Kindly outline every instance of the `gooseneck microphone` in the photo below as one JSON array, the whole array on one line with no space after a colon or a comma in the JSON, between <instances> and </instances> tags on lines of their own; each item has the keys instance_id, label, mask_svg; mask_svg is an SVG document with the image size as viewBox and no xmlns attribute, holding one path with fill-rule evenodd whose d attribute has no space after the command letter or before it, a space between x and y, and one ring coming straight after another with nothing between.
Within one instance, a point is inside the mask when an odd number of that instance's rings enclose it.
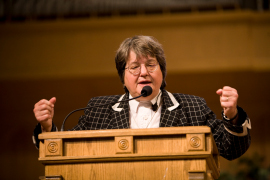
<instances>
[{"instance_id":1,"label":"gooseneck microphone","mask_svg":"<svg viewBox=\"0 0 270 180\"><path fill-rule=\"evenodd\" d=\"M64 120L61 127L61 131L64 131L64 126L66 121L69 116L75 112L83 110L90 109L94 107L99 107L103 106L117 103L124 102L136 99L143 96L144 97L146 97L152 94L152 88L149 86L144 86L142 90L141 91L141 95L138 96L130 99L120 101L109 103L104 104L100 105L87 107L74 110L67 115Z\"/></svg>"},{"instance_id":2,"label":"gooseneck microphone","mask_svg":"<svg viewBox=\"0 0 270 180\"><path fill-rule=\"evenodd\" d=\"M133 99L135 99L142 96L145 97L146 97L152 94L152 88L149 86L144 86L142 90L141 91L141 95L135 98Z\"/></svg>"}]
</instances>

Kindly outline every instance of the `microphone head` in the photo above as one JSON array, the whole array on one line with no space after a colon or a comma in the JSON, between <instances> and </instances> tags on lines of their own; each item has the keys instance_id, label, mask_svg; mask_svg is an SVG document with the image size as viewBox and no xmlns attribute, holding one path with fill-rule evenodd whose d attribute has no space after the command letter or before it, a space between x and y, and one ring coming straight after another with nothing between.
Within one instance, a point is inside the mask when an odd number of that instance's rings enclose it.
<instances>
[{"instance_id":1,"label":"microphone head","mask_svg":"<svg viewBox=\"0 0 270 180\"><path fill-rule=\"evenodd\" d=\"M146 97L152 94L152 88L149 86L144 86L142 90L141 91L142 96L145 97Z\"/></svg>"}]
</instances>

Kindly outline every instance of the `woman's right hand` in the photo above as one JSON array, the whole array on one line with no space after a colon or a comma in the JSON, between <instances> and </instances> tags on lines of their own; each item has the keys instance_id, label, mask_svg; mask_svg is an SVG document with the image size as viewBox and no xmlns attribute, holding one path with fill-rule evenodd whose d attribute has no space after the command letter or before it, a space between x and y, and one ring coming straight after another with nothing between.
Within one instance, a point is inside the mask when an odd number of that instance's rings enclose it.
<instances>
[{"instance_id":1,"label":"woman's right hand","mask_svg":"<svg viewBox=\"0 0 270 180\"><path fill-rule=\"evenodd\" d=\"M41 124L42 132L50 132L52 128L52 121L54 114L54 105L56 102L56 98L54 97L49 100L43 99L36 103L33 110L34 113L37 121Z\"/></svg>"}]
</instances>

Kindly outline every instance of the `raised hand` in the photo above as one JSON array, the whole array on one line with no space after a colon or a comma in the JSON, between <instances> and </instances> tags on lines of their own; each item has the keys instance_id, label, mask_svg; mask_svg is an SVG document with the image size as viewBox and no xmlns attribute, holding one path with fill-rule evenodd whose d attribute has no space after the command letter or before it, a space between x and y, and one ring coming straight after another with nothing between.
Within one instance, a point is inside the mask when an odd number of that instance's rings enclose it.
<instances>
[{"instance_id":1,"label":"raised hand","mask_svg":"<svg viewBox=\"0 0 270 180\"><path fill-rule=\"evenodd\" d=\"M237 105L238 95L237 90L233 88L228 86L224 86L223 89L219 89L215 92L220 96L220 101L221 107L222 107L224 111L224 115L228 118L230 119L234 118L237 114Z\"/></svg>"},{"instance_id":2,"label":"raised hand","mask_svg":"<svg viewBox=\"0 0 270 180\"><path fill-rule=\"evenodd\" d=\"M43 99L36 103L33 110L34 113L37 121L41 124L42 132L50 132L52 127L52 121L54 114L54 105L56 102L56 98L54 97L49 100Z\"/></svg>"}]
</instances>

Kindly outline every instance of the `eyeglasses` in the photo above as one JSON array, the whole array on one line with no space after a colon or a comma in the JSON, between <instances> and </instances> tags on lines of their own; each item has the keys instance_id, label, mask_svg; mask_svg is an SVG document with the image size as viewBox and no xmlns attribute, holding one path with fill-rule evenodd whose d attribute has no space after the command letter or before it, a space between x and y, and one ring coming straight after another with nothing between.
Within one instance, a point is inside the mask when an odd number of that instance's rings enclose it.
<instances>
[{"instance_id":1,"label":"eyeglasses","mask_svg":"<svg viewBox=\"0 0 270 180\"><path fill-rule=\"evenodd\" d=\"M138 75L141 71L141 65L138 63L133 63L128 67L124 69L128 69L129 72L134 75ZM145 65L146 68L148 72L152 72L151 73L157 70L158 64L158 62L154 61L149 61L151 62L147 62Z\"/></svg>"}]
</instances>

